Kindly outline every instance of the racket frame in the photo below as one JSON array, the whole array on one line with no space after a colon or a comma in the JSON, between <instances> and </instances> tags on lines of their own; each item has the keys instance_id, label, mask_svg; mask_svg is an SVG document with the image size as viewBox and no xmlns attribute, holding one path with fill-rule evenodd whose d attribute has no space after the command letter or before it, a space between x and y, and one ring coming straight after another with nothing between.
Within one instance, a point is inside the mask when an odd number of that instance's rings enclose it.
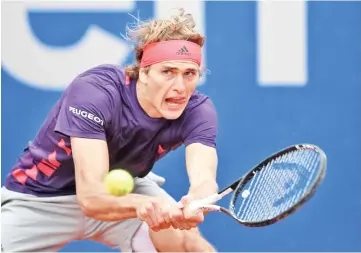
<instances>
[{"instance_id":1,"label":"racket frame","mask_svg":"<svg viewBox=\"0 0 361 253\"><path fill-rule=\"evenodd\" d=\"M231 192L234 192L232 197L228 208L223 207L214 205L204 205L205 209L215 211L219 211L228 215L229 215L239 223L245 226L252 227L258 227L267 226L275 223L287 217L293 213L297 210L315 194L316 190L323 180L325 176L327 163L327 159L326 155L322 149L315 145L311 144L299 144L287 147L275 153L269 157L247 172L244 176L240 178L221 190L215 195L222 196L221 198ZM309 189L299 201L290 208L272 219L268 219L263 221L255 222L251 222L243 220L240 220L234 212L234 205L241 191L247 182L252 179L255 174L260 171L272 160L287 153L294 151L301 150L311 149L319 153L320 157L320 168L316 177L315 176L316 180L314 181Z\"/></svg>"}]
</instances>

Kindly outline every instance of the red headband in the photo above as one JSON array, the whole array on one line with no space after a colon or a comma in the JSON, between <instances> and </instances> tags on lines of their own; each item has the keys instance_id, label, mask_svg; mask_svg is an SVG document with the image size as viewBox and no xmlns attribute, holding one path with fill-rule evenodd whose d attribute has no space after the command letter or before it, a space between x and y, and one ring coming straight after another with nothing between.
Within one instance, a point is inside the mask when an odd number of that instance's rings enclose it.
<instances>
[{"instance_id":1,"label":"red headband","mask_svg":"<svg viewBox=\"0 0 361 253\"><path fill-rule=\"evenodd\" d=\"M201 47L197 44L189 41L183 40L167 40L169 41L164 41L148 44L144 47L143 51L143 55L141 60L140 67L145 67L157 63L164 61L173 60L187 60L192 61L200 65L201 63L201 56L202 58Z\"/></svg>"}]
</instances>

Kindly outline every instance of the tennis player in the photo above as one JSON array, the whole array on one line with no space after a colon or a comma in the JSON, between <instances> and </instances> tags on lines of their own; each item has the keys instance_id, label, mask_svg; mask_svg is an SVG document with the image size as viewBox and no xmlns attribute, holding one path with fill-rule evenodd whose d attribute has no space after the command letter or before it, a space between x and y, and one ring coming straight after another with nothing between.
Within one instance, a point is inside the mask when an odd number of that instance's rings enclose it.
<instances>
[{"instance_id":1,"label":"tennis player","mask_svg":"<svg viewBox=\"0 0 361 253\"><path fill-rule=\"evenodd\" d=\"M5 252L57 251L69 242L76 240L90 239L127 252L186 251L215 252L215 248L203 238L197 227L204 219L203 213L193 214L187 208L191 201L217 192L218 188L216 181L217 155L216 150L217 117L211 99L195 90L199 78L204 37L193 30L195 25L192 16L182 11L168 20L154 20L147 22L138 22L137 27L128 29L129 38L135 41L136 62L134 66L121 67L114 65L102 65L86 70L74 79L51 110L34 139L28 144L8 175L2 191L2 246ZM186 167L191 185L188 192L178 203L160 187L164 179L150 172L156 161L183 144L186 146ZM108 194L102 181L107 172L116 168L124 168L134 176L136 184L134 191L126 196L117 197Z\"/></svg>"}]
</instances>

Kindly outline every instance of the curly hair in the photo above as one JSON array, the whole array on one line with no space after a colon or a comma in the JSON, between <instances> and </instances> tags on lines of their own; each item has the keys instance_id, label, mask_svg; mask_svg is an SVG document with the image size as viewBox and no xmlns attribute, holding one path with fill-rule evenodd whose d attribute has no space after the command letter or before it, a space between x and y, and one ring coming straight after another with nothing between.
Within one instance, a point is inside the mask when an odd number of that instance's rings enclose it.
<instances>
[{"instance_id":1,"label":"curly hair","mask_svg":"<svg viewBox=\"0 0 361 253\"><path fill-rule=\"evenodd\" d=\"M134 49L135 53L135 64L133 65L126 66L126 73L132 78L138 79L140 62L142 58L144 46L150 43L171 40L187 40L202 46L204 45L205 39L202 35L194 30L195 24L192 14L185 13L184 9L178 9L178 14L173 16L167 20L152 20L144 22L137 19L134 27L128 26L126 39L135 43Z\"/></svg>"}]
</instances>

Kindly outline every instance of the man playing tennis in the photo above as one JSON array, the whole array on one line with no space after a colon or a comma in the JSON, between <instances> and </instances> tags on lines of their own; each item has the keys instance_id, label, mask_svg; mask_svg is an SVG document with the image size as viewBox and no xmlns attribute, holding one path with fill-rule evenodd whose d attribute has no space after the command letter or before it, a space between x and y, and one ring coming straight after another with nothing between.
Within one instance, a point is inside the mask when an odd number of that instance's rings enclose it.
<instances>
[{"instance_id":1,"label":"man playing tennis","mask_svg":"<svg viewBox=\"0 0 361 253\"><path fill-rule=\"evenodd\" d=\"M203 213L193 214L187 207L190 202L217 192L216 174L217 160L215 141L217 130L217 118L211 99L195 90L200 74L201 54L204 38L193 30L194 26L192 16L182 12L169 20L155 20L138 24L138 28L127 30L136 43L136 65L123 68L113 65L101 65L88 70L75 78L52 109L33 141L29 143L9 174L2 190L2 246L5 252L15 252L56 251L69 242L74 240L91 239L126 252L157 251L199 251L208 252L216 250L202 237L196 226L204 220ZM160 181L156 175L149 173L156 161L183 143L186 147L186 165L190 183L188 194L178 203L159 187ZM108 195L102 181L108 171L117 168L125 168L135 177L136 186L133 193L119 197Z\"/></svg>"}]
</instances>

